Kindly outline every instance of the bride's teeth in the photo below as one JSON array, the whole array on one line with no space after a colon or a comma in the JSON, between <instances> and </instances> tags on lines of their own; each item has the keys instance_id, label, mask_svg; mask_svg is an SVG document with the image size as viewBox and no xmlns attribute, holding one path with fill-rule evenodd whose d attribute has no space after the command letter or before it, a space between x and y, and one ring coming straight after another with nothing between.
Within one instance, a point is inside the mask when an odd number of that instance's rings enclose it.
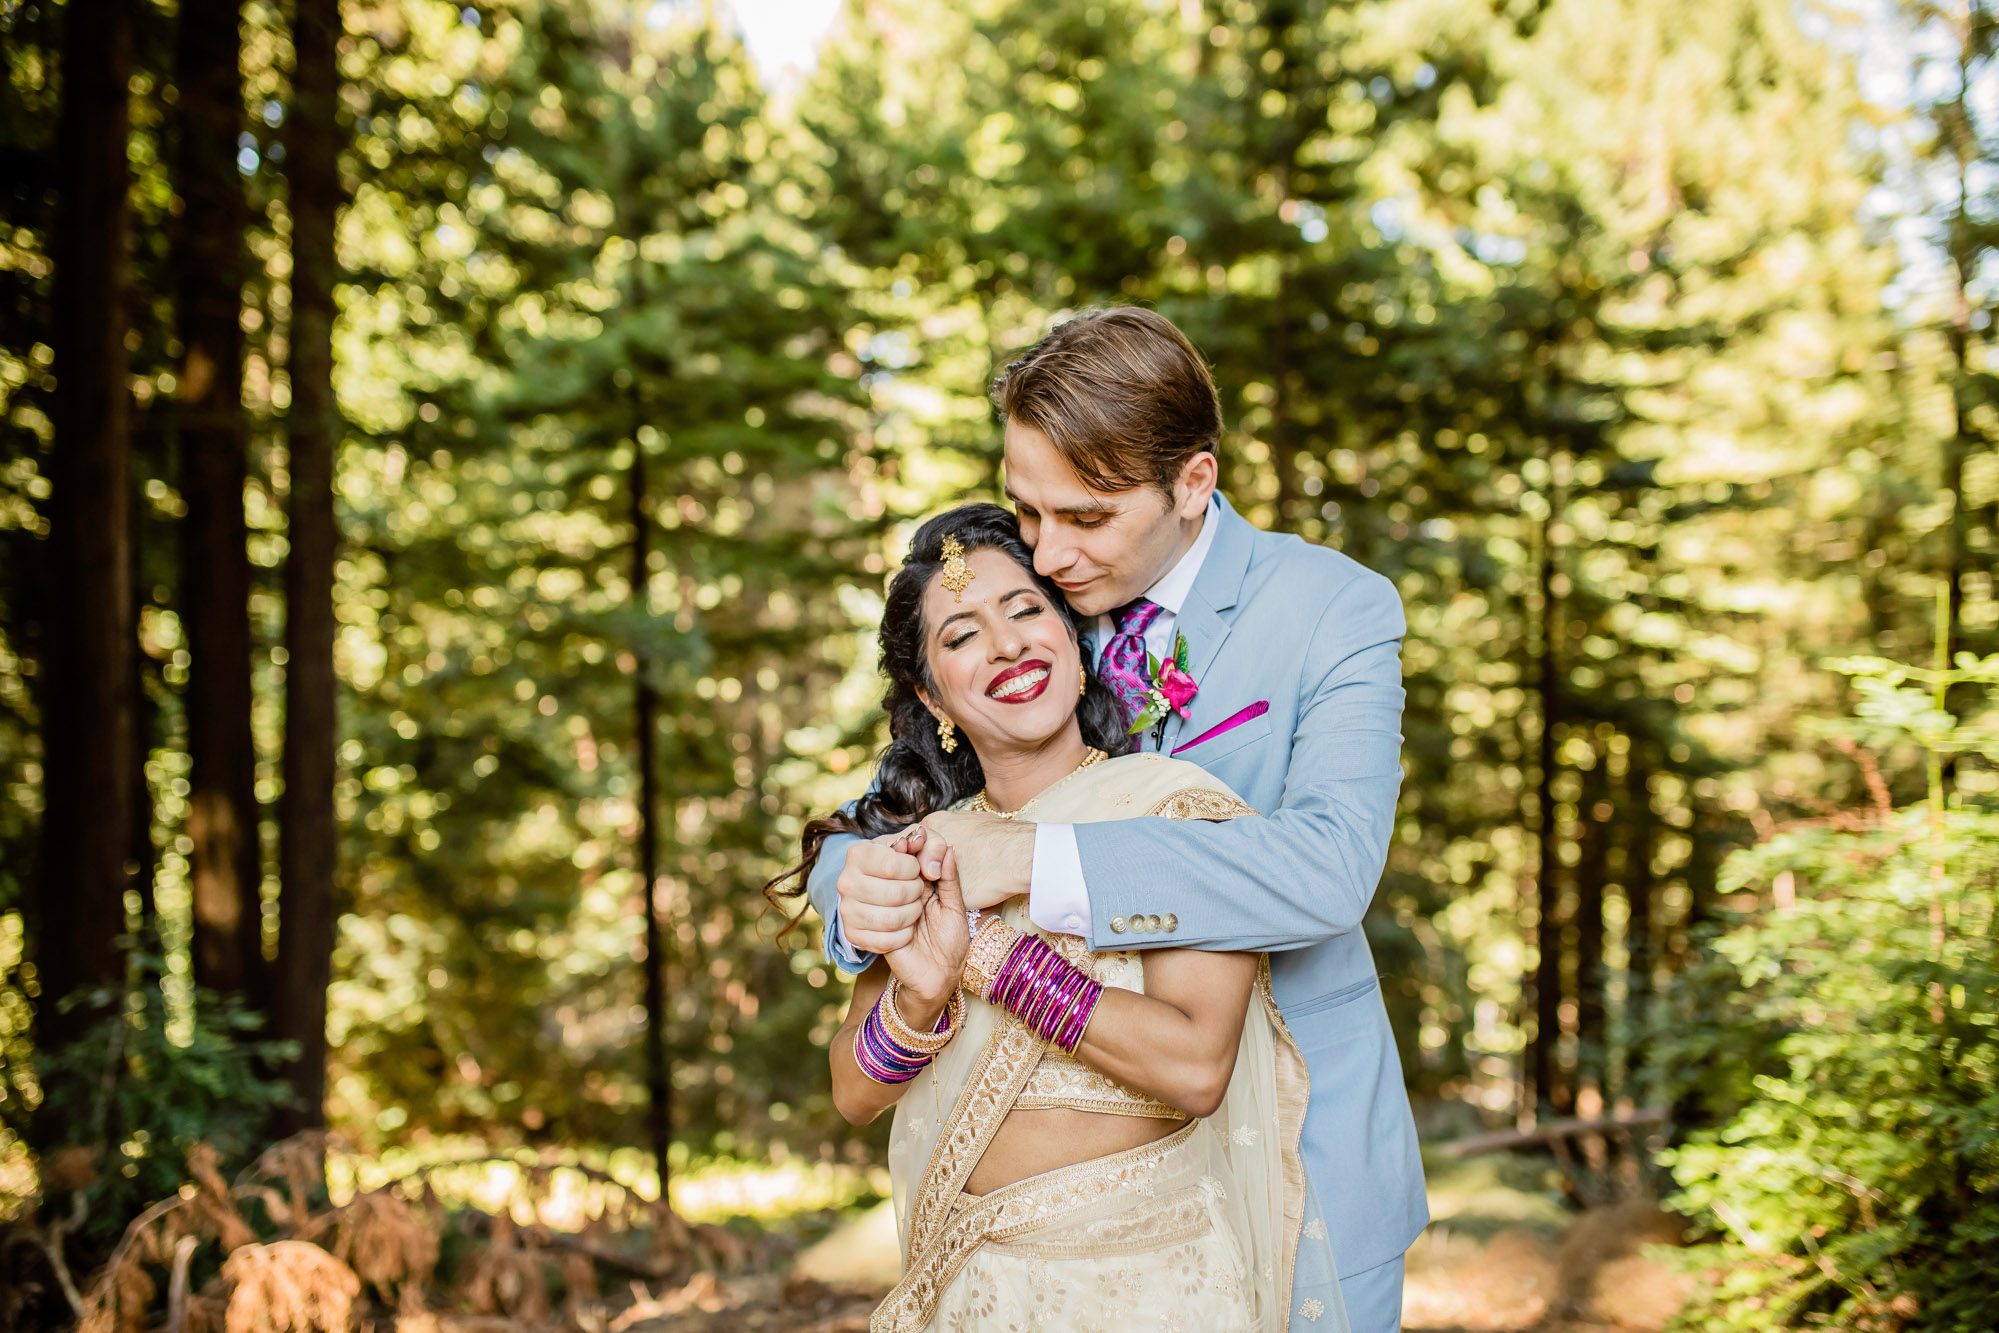
<instances>
[{"instance_id":1,"label":"bride's teeth","mask_svg":"<svg viewBox=\"0 0 1999 1333\"><path fill-rule=\"evenodd\" d=\"M990 693L993 698L1000 699L1022 693L1046 680L1049 673L1045 670L1038 670L1014 678Z\"/></svg>"}]
</instances>

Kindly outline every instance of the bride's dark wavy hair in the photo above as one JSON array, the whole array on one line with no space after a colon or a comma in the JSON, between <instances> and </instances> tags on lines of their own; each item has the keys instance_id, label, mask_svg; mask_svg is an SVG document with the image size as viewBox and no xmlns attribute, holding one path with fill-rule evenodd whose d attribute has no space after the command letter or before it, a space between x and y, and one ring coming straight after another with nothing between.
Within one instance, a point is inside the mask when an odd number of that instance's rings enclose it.
<instances>
[{"instance_id":1,"label":"bride's dark wavy hair","mask_svg":"<svg viewBox=\"0 0 1999 1333\"><path fill-rule=\"evenodd\" d=\"M900 830L984 788L986 779L973 746L962 739L954 754L943 752L936 721L918 692L938 693L928 670L923 594L944 564L943 542L955 536L967 555L982 549L998 549L1026 570L1075 637L1078 620L1057 586L1034 571L1033 556L1012 514L995 504L978 503L959 506L924 523L913 537L905 563L889 584L880 634L880 668L888 683L883 703L892 739L881 755L875 786L849 810L809 821L803 832L800 861L764 886L765 897L790 916L786 900L800 897L827 837L838 833L872 837ZM1076 712L1083 743L1117 756L1132 748L1123 713L1112 691L1092 671Z\"/></svg>"}]
</instances>

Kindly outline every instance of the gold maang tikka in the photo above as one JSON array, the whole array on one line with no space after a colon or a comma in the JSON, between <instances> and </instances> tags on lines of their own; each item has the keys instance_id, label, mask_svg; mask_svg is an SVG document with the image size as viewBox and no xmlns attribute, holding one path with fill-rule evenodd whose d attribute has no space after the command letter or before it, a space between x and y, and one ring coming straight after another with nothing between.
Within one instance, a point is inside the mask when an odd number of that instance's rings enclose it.
<instances>
[{"instance_id":1,"label":"gold maang tikka","mask_svg":"<svg viewBox=\"0 0 1999 1333\"><path fill-rule=\"evenodd\" d=\"M957 538L947 535L942 542L942 552L944 559L941 583L954 594L954 601L961 602L963 592L973 580L973 575L966 564L964 548Z\"/></svg>"}]
</instances>

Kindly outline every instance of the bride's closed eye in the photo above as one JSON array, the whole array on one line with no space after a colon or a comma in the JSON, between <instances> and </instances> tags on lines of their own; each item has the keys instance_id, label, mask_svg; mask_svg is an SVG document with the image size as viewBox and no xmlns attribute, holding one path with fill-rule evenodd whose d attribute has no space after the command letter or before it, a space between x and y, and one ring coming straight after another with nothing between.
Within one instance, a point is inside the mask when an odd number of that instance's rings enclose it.
<instances>
[{"instance_id":1,"label":"bride's closed eye","mask_svg":"<svg viewBox=\"0 0 1999 1333\"><path fill-rule=\"evenodd\" d=\"M973 627L946 639L943 646L947 649L954 649L970 641L977 634L977 628ZM1046 608L1040 605L1028 605L1010 614L1009 618L1018 621L1023 621L1041 615Z\"/></svg>"}]
</instances>

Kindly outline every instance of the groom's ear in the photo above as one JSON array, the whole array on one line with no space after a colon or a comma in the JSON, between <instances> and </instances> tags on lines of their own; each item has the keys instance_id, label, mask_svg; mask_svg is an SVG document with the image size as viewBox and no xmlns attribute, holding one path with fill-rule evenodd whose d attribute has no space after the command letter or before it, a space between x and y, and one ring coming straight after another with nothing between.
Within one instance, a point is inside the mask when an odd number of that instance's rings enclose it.
<instances>
[{"instance_id":1,"label":"groom's ear","mask_svg":"<svg viewBox=\"0 0 1999 1333\"><path fill-rule=\"evenodd\" d=\"M1173 503L1176 516L1182 519L1192 519L1203 513L1218 484L1218 459L1212 451L1202 450L1191 455L1182 463L1173 487Z\"/></svg>"}]
</instances>

